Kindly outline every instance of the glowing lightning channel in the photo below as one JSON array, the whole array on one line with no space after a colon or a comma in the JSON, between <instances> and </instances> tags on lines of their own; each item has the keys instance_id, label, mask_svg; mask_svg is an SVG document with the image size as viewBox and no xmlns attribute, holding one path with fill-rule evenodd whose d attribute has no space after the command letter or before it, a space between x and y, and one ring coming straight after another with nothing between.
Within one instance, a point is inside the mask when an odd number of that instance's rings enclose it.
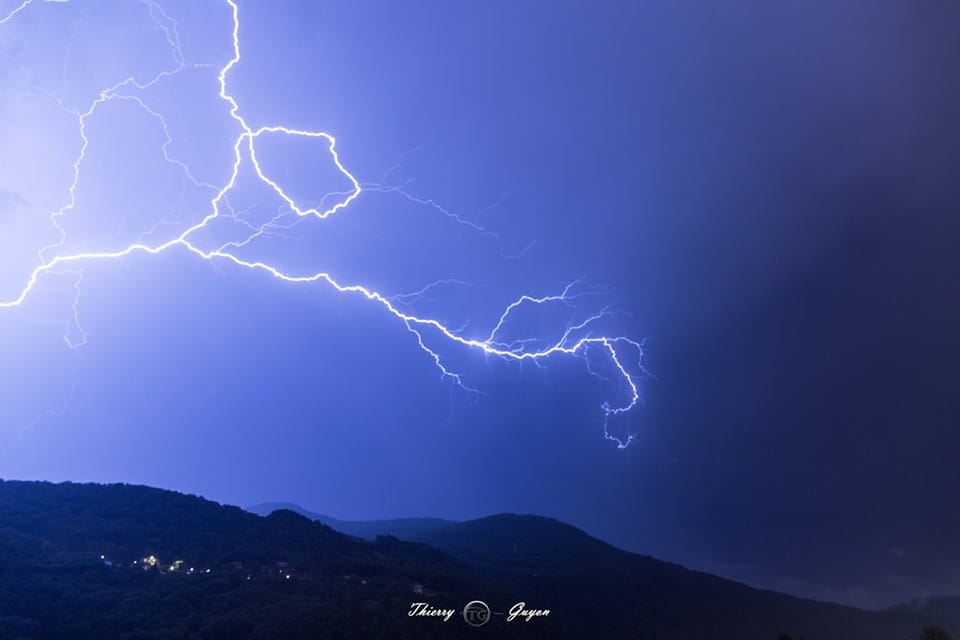
<instances>
[{"instance_id":1,"label":"glowing lightning channel","mask_svg":"<svg viewBox=\"0 0 960 640\"><path fill-rule=\"evenodd\" d=\"M0 26L12 20L16 15L24 10L36 0L24 0L21 4L17 6L6 15L0 18ZM57 2L64 3L69 0L43 0L47 2Z\"/></svg>"},{"instance_id":2,"label":"glowing lightning channel","mask_svg":"<svg viewBox=\"0 0 960 640\"><path fill-rule=\"evenodd\" d=\"M232 13L233 57L218 71L219 97L228 104L230 117L241 127L233 145L233 166L227 182L219 187L196 180L185 163L171 157L167 151L172 139L163 116L138 97L119 92L125 89L143 90L187 68L207 67L185 63L176 30L176 24L154 0L143 0L153 21L165 34L177 65L144 82L130 77L101 92L85 112L69 111L58 98L61 107L78 120L82 146L73 166L73 177L67 204L50 214L51 223L60 235L60 241L41 250L38 264L19 293L7 300L0 300L0 309L21 306L45 274L74 275L73 322L78 334L75 340L65 338L70 346L82 345L88 339L79 324L78 307L82 263L120 259L136 253L158 254L174 248L182 248L211 263L221 261L264 273L288 283L324 283L341 293L359 295L382 306L386 311L402 322L444 377L450 378L461 388L474 391L463 382L461 374L448 368L437 350L428 346L424 333L431 332L451 343L506 360L539 364L554 355L576 356L586 361L589 375L609 381L591 367L588 352L599 349L612 367L619 393L627 399L616 405L608 401L603 403L605 437L625 449L635 436L623 439L608 432L608 419L629 411L639 402L638 378L644 376L642 343L623 336L592 335L594 323L612 314L607 307L577 322L570 321L559 339L523 338L504 343L500 337L514 313L524 306L560 304L573 308L575 299L592 293L578 290L584 283L580 279L569 284L558 294L543 296L522 295L504 309L495 325L484 338L471 338L433 318L417 316L410 308L409 300L440 284L466 284L452 279L438 281L414 293L387 296L359 284L343 284L326 272L303 275L289 274L268 263L240 258L234 250L277 228L290 228L279 224L283 211L266 223L256 226L244 222L251 232L243 241L228 242L212 250L203 250L191 242L192 236L218 218L238 219L226 198L236 183L245 157L262 183L266 185L300 218L325 219L346 209L364 190L397 193L413 202L433 208L484 235L496 236L484 227L458 216L428 199L414 197L402 188L360 182L341 162L334 137L326 132L304 130L277 125L254 128L241 115L240 105L228 90L227 75L241 61L239 8L235 0L225 0ZM159 244L149 244L143 239L157 231L157 224L132 244L114 251L67 253L48 258L47 254L64 246L66 234L57 219L71 212L76 202L75 194L89 142L86 133L86 120L103 104L112 100L131 101L160 122L166 138L161 150L166 161L179 167L193 185L213 191L209 213L179 235ZM339 173L348 180L352 188L331 206L304 207L297 203L276 180L268 176L257 159L256 141L265 134L322 139ZM0 20L4 25L35 1L26 0ZM624 363L628 350L637 361L633 374ZM167 24L158 24L157 15L162 16ZM63 2L67 0L43 0L49 2Z\"/></svg>"}]
</instances>

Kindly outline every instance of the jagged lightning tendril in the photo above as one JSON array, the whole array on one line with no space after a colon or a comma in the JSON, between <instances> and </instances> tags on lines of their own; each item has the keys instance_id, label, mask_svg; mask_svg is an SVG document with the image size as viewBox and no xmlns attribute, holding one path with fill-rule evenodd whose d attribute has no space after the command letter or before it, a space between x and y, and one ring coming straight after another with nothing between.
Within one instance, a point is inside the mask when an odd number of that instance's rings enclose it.
<instances>
[{"instance_id":1,"label":"jagged lightning tendril","mask_svg":"<svg viewBox=\"0 0 960 640\"><path fill-rule=\"evenodd\" d=\"M36 0L22 0L24 1L13 9L6 15L0 18L0 25L3 25L11 20L19 13L24 10ZM69 0L43 0L47 2L59 2L63 3Z\"/></svg>"},{"instance_id":2,"label":"jagged lightning tendril","mask_svg":"<svg viewBox=\"0 0 960 640\"><path fill-rule=\"evenodd\" d=\"M323 282L341 293L356 294L378 304L402 323L443 375L465 390L473 391L459 373L447 367L437 349L428 345L425 335L428 331L452 343L509 361L530 362L539 365L550 356L567 355L584 359L589 375L615 385L620 403L604 402L604 436L624 449L635 436L620 437L609 433L608 419L630 411L639 401L638 379L646 374L643 365L643 344L623 336L593 335L592 327L612 312L606 307L581 319L570 321L558 339L527 337L508 340L502 337L516 312L525 306L562 304L573 309L578 298L591 294L582 281L571 282L559 294L542 296L522 295L507 306L485 338L468 337L433 318L416 315L411 303L431 289L444 284L468 284L454 279L439 280L416 292L388 296L359 284L343 284L326 272L301 275L288 273L269 263L241 258L235 251L259 237L292 227L293 223L280 223L286 217L325 219L344 210L365 191L399 194L409 201L435 209L452 220L496 240L499 246L499 238L485 227L449 211L432 200L413 196L402 187L360 182L342 163L332 134L277 125L253 127L243 117L238 101L228 91L227 75L241 61L239 8L235 0L225 0L232 14L232 57L217 71L218 95L229 107L229 115L241 129L233 143L233 165L226 183L218 186L197 180L186 164L167 153L172 139L164 117L131 91L143 91L185 69L211 66L185 62L176 23L155 0L142 0L155 26L163 32L176 65L144 81L129 77L100 92L85 111L69 110L57 96L49 94L78 124L81 145L74 166L66 204L48 215L60 239L38 251L39 264L30 274L23 288L10 299L0 301L0 309L20 306L45 274L73 276L72 328L64 338L72 348L86 343L87 337L80 324L78 310L83 263L120 259L136 253L157 254L176 248L184 249L207 261L231 263L291 283ZM211 191L210 210L203 218L173 238L155 244L147 241L164 222L156 224L134 243L115 251L60 253L68 236L58 220L76 207L76 194L88 145L86 122L102 105L115 100L130 101L160 123L165 137L161 150L165 161L176 166L194 186ZM257 140L267 134L322 139L337 170L351 184L348 191L327 195L338 199L332 204L307 207L298 203L262 167L257 156ZM212 250L203 250L190 239L216 219L241 220L227 199L245 159L250 163L258 179L278 196L290 211L281 210L266 223L255 225L243 221L250 233L242 240L225 243ZM611 368L610 375L599 374L589 362L598 350ZM5 25L36 1L25 0L0 20ZM626 366L628 354L636 365ZM46 2L65 2L69 0L42 0Z\"/></svg>"}]
</instances>

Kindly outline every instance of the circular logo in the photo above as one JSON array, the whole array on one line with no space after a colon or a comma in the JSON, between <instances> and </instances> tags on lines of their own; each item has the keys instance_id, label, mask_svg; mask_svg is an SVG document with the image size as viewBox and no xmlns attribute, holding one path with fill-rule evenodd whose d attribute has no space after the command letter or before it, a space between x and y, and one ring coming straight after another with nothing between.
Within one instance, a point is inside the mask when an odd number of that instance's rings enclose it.
<instances>
[{"instance_id":1,"label":"circular logo","mask_svg":"<svg viewBox=\"0 0 960 640\"><path fill-rule=\"evenodd\" d=\"M463 617L466 623L475 627L480 627L487 623L491 617L491 611L488 605L482 601L476 600L467 604L463 610Z\"/></svg>"}]
</instances>

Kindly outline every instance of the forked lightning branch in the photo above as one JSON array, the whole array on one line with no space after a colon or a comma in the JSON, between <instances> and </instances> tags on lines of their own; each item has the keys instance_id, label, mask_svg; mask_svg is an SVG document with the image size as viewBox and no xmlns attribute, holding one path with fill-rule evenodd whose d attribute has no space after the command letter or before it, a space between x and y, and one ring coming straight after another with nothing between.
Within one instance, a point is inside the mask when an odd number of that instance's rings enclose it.
<instances>
[{"instance_id":1,"label":"forked lightning branch","mask_svg":"<svg viewBox=\"0 0 960 640\"><path fill-rule=\"evenodd\" d=\"M630 412L639 402L638 382L644 376L642 343L622 335L608 335L597 327L612 313L607 306L579 317L572 310L581 308L573 303L590 292L588 286L578 280L552 295L523 295L505 307L490 331L476 336L451 327L434 318L413 313L403 301L359 283L345 282L324 271L293 273L264 259L248 259L238 250L265 235L283 228L278 217L258 225L249 225L245 237L211 248L202 246L196 237L216 220L232 215L228 201L243 166L249 166L258 180L283 202L286 214L318 224L334 215L345 215L365 188L377 191L398 191L375 184L369 186L356 178L341 160L335 138L328 133L280 125L254 126L245 117L240 104L231 93L228 82L231 71L241 63L240 9L234 0L225 0L232 15L232 57L216 70L216 83L210 86L226 104L239 132L232 144L232 169L225 184L213 185L196 180L188 165L167 152L172 139L164 115L143 96L148 90L187 69L204 66L185 61L176 24L156 0L140 0L151 20L163 32L175 64L148 79L125 78L102 90L85 110L68 111L76 120L82 145L75 159L66 203L48 214L50 223L60 239L38 251L37 264L21 287L0 302L0 310L26 304L40 281L48 277L69 275L75 279L73 312L77 317L83 267L93 262L118 261L135 254L155 255L180 248L201 260L222 263L241 269L257 271L288 283L321 284L345 295L361 296L400 322L442 375L465 389L470 389L463 373L447 364L449 349L464 348L509 361L545 364L550 358L569 357L582 358L587 373L610 384L610 398L601 405L604 435L622 449L629 445L634 435L615 435L608 430L610 418ZM156 120L164 131L163 157L195 185L210 190L209 207L197 221L162 241L148 242L156 233L144 233L137 242L111 251L67 251L67 235L61 221L72 214L77 205L77 187L82 178L90 140L86 122L106 104L115 101L129 102ZM284 187L282 177L268 173L258 160L258 142L265 134L314 139L326 147L333 165L351 187L335 197L332 205L309 207L294 199ZM564 330L553 336L534 335L504 337L517 309L533 305L549 305L568 315ZM33 9L34 0L26 0L0 18L0 28ZM66 4L68 0L41 0Z\"/></svg>"}]
</instances>

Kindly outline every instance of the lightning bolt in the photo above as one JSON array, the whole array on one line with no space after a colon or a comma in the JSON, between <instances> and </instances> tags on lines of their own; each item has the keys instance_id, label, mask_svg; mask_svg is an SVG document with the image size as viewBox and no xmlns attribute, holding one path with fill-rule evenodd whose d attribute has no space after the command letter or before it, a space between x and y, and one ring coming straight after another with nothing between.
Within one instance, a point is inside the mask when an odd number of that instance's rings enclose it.
<instances>
[{"instance_id":1,"label":"lightning bolt","mask_svg":"<svg viewBox=\"0 0 960 640\"><path fill-rule=\"evenodd\" d=\"M83 264L118 260L136 254L154 255L181 249L208 263L220 263L263 273L287 283L323 284L342 294L359 296L378 306L404 326L443 377L465 390L476 391L466 384L462 373L449 368L442 354L443 346L458 346L507 361L543 365L549 358L565 356L584 359L588 374L613 386L615 398L602 403L604 437L625 449L635 436L620 437L609 432L609 421L632 410L640 400L638 381L645 376L643 343L622 335L607 335L594 329L615 311L608 307L582 315L583 300L598 293L582 280L573 281L557 294L537 296L523 294L504 308L493 328L480 335L469 335L464 328L454 329L434 318L416 314L413 304L427 292L441 286L468 284L454 279L439 280L411 293L386 295L358 283L344 283L325 271L304 274L290 273L267 261L243 258L238 250L265 235L279 233L305 220L322 220L344 213L364 191L396 194L416 204L426 206L484 236L494 239L505 256L498 237L477 221L471 221L429 199L412 195L405 187L361 182L346 168L339 155L336 139L328 133L276 125L255 127L248 122L228 85L228 75L241 62L240 13L236 0L225 0L232 16L232 56L216 73L218 92L239 132L232 143L233 161L228 180L219 186L197 180L186 164L168 153L173 139L162 112L151 108L139 94L186 69L211 66L187 63L182 52L176 23L155 0L141 0L155 26L163 32L176 65L145 80L129 77L100 92L85 111L71 110L60 99L48 93L77 123L81 144L74 166L66 204L48 214L59 240L40 249L37 264L20 290L7 299L0 299L0 310L22 306L43 278L51 276L73 277L72 329L64 339L71 348L87 343L87 335L80 326L79 303ZM165 241L149 242L169 221L162 221L125 247L110 251L64 251L67 234L59 221L76 207L76 193L89 145L87 122L103 105L116 101L127 101L158 122L166 137L161 149L165 161L177 167L195 187L210 191L209 209L201 219ZM258 141L267 134L322 141L335 168L350 186L347 191L328 194L315 206L308 206L291 197L278 179L267 174L258 158ZM257 225L248 222L229 203L243 163L249 163L261 184L269 188L283 203L275 217ZM553 338L538 336L505 337L520 310L531 307L562 308L568 313L565 329ZM217 220L240 222L246 229L246 237L204 250L195 237ZM35 2L26 0L0 19L5 25ZM608 369L607 376L596 369L600 362ZM68 0L42 0L46 2L64 2Z\"/></svg>"},{"instance_id":2,"label":"lightning bolt","mask_svg":"<svg viewBox=\"0 0 960 640\"><path fill-rule=\"evenodd\" d=\"M0 26L10 21L19 13L26 9L29 5L33 4L36 0L24 0L21 4L17 6L6 15L0 19ZM43 0L46 2L59 2L64 3L69 0Z\"/></svg>"}]
</instances>

